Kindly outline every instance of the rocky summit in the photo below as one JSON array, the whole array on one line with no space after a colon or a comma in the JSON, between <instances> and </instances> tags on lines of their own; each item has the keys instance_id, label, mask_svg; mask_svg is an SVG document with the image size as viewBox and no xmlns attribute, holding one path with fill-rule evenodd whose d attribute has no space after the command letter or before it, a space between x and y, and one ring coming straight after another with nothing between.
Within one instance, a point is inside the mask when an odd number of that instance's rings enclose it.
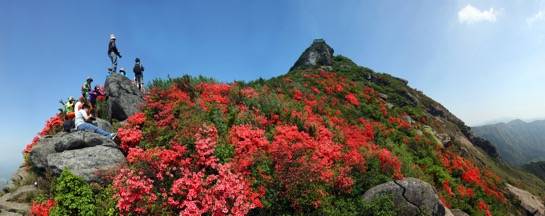
<instances>
[{"instance_id":1,"label":"rocky summit","mask_svg":"<svg viewBox=\"0 0 545 216\"><path fill-rule=\"evenodd\" d=\"M504 163L491 143L475 136L469 127L446 108L423 93L409 86L406 80L359 66L346 57L333 55L334 50L321 38L307 48L288 73L271 79L246 82L220 83L210 78L185 76L154 81L141 93L130 80L119 74L110 74L105 83L107 97L96 112L105 114L94 123L107 130L118 132L114 141L90 132L61 132L64 117L62 113L49 119L43 129L24 150L25 161L0 198L0 214L71 215L411 215L543 215L543 198L545 194L545 182L533 175Z\"/></svg>"},{"instance_id":2,"label":"rocky summit","mask_svg":"<svg viewBox=\"0 0 545 216\"><path fill-rule=\"evenodd\" d=\"M321 67L326 67L324 68L331 67L333 64L334 50L322 39L315 39L311 45L311 46L306 49L290 69L290 71L305 69Z\"/></svg>"}]
</instances>

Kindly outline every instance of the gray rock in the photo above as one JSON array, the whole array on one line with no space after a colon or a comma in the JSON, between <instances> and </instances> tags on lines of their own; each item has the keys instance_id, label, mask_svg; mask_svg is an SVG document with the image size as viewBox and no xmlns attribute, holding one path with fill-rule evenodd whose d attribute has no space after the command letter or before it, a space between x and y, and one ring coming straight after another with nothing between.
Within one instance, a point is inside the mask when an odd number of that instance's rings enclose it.
<instances>
[{"instance_id":1,"label":"gray rock","mask_svg":"<svg viewBox=\"0 0 545 216\"><path fill-rule=\"evenodd\" d=\"M67 133L62 132L52 136L45 137L39 140L30 153L29 157L32 167L41 175L48 172L58 175L63 168L69 168L75 174L80 176L89 181L100 181L99 173L92 173L95 171L99 171L112 168L113 166L125 163L125 158L115 143L108 138L95 133L90 132L78 131L79 132Z\"/></svg>"},{"instance_id":2,"label":"gray rock","mask_svg":"<svg viewBox=\"0 0 545 216\"><path fill-rule=\"evenodd\" d=\"M18 188L14 192L8 193L0 197L0 215L27 215L29 211L30 205L26 200L30 200L31 197L34 197L38 190L35 186L31 185L26 185L28 186L23 186Z\"/></svg>"},{"instance_id":3,"label":"gray rock","mask_svg":"<svg viewBox=\"0 0 545 216\"><path fill-rule=\"evenodd\" d=\"M54 136L55 140L55 152L62 152L66 150L78 149L95 146L100 145L108 146L113 147L117 147L117 145L110 139L101 135L95 133L80 131L70 133L65 133Z\"/></svg>"},{"instance_id":4,"label":"gray rock","mask_svg":"<svg viewBox=\"0 0 545 216\"><path fill-rule=\"evenodd\" d=\"M115 119L121 121L125 120L130 116L139 111L144 101L142 92L135 86L131 80L120 74L114 73L106 79L105 86L106 95L108 99L108 112L111 119Z\"/></svg>"},{"instance_id":5,"label":"gray rock","mask_svg":"<svg viewBox=\"0 0 545 216\"><path fill-rule=\"evenodd\" d=\"M440 201L434 189L430 184L415 178L405 178L404 180L396 181L391 181L374 187L370 189L363 195L364 199L369 201L382 194L391 194L393 197L395 205L398 209L397 209L402 216L429 215L439 215L437 216L449 215L450 211L447 210Z\"/></svg>"},{"instance_id":6,"label":"gray rock","mask_svg":"<svg viewBox=\"0 0 545 216\"><path fill-rule=\"evenodd\" d=\"M290 69L290 71L304 69L322 67L331 67L333 64L333 56L334 50L322 39L315 39L311 45L311 46L307 48L295 63Z\"/></svg>"},{"instance_id":7,"label":"gray rock","mask_svg":"<svg viewBox=\"0 0 545 216\"><path fill-rule=\"evenodd\" d=\"M53 173L57 175L61 173L63 169L68 169L74 174L81 177L86 181L91 182L97 182L102 183L108 180L105 175L114 170L126 164L126 160L123 154L119 149L105 146L101 146L97 146L80 149L66 151L58 153L54 153L47 156L47 162Z\"/></svg>"},{"instance_id":8,"label":"gray rock","mask_svg":"<svg viewBox=\"0 0 545 216\"><path fill-rule=\"evenodd\" d=\"M113 129L112 125L107 121L103 119L97 118L91 123L102 129L109 132L114 132Z\"/></svg>"},{"instance_id":9,"label":"gray rock","mask_svg":"<svg viewBox=\"0 0 545 216\"><path fill-rule=\"evenodd\" d=\"M521 189L509 184L506 184L509 193L513 195L513 197L520 201L521 206L522 206L527 213L527 215L544 216L545 216L545 206L542 200L529 192L525 190Z\"/></svg>"},{"instance_id":10,"label":"gray rock","mask_svg":"<svg viewBox=\"0 0 545 216\"><path fill-rule=\"evenodd\" d=\"M40 139L37 143L32 149L29 154L29 159L32 167L38 171L39 172L43 172L46 170L47 166L47 156L52 153L55 153L55 145L58 140L56 137L47 136L49 137L44 137ZM55 136L59 136L66 133L62 132Z\"/></svg>"}]
</instances>

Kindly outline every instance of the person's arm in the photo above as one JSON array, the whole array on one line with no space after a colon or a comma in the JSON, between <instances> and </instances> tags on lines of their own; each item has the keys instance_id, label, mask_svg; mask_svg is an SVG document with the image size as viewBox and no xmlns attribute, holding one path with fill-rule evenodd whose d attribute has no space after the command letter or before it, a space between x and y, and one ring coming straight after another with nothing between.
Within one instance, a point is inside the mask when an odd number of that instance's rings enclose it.
<instances>
[{"instance_id":1,"label":"person's arm","mask_svg":"<svg viewBox=\"0 0 545 216\"><path fill-rule=\"evenodd\" d=\"M88 115L87 112L88 111L82 110L79 111L82 112L82 115L85 121L87 121L91 119L91 115Z\"/></svg>"}]
</instances>

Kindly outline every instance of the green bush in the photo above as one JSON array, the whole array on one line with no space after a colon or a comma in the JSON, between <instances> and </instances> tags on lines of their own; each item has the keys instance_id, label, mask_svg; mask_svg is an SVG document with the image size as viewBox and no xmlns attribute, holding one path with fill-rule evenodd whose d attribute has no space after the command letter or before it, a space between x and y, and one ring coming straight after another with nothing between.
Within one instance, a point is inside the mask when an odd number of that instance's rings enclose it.
<instances>
[{"instance_id":1,"label":"green bush","mask_svg":"<svg viewBox=\"0 0 545 216\"><path fill-rule=\"evenodd\" d=\"M54 199L57 205L51 210L50 215L54 216L77 215L96 215L96 210L94 194L89 184L88 184L79 177L74 175L67 170L64 170L59 177L55 180L54 187Z\"/></svg>"}]
</instances>

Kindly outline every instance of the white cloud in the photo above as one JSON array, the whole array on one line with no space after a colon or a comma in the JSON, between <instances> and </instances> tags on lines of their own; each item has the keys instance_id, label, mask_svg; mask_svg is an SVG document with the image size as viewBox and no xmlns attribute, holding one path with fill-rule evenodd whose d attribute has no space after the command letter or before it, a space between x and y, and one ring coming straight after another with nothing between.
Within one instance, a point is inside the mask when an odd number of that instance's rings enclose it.
<instances>
[{"instance_id":1,"label":"white cloud","mask_svg":"<svg viewBox=\"0 0 545 216\"><path fill-rule=\"evenodd\" d=\"M469 24L481 22L495 22L497 17L498 13L494 8L490 8L489 10L484 10L482 11L477 8L473 7L472 5L468 4L458 12L458 19L460 23L465 23Z\"/></svg>"},{"instance_id":2,"label":"white cloud","mask_svg":"<svg viewBox=\"0 0 545 216\"><path fill-rule=\"evenodd\" d=\"M545 21L545 12L542 10L532 16L527 18L526 21L528 25L532 26L534 23L542 21Z\"/></svg>"}]
</instances>

